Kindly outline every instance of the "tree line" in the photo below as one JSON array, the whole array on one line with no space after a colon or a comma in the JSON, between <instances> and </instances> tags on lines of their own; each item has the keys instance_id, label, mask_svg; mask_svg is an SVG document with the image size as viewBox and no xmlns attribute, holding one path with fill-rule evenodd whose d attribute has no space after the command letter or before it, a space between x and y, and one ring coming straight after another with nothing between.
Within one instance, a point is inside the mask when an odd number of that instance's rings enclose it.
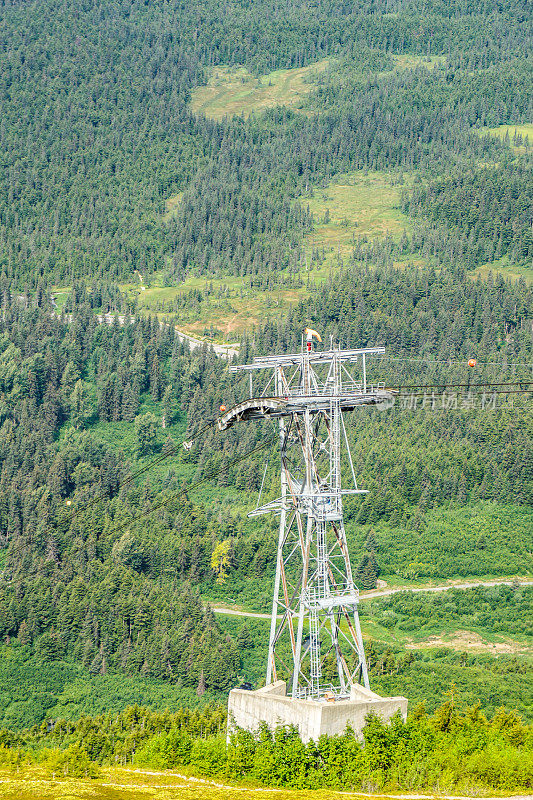
<instances>
[{"instance_id":1,"label":"tree line","mask_svg":"<svg viewBox=\"0 0 533 800\"><path fill-rule=\"evenodd\" d=\"M433 789L458 792L527 790L533 783L531 767L531 728L514 712L500 708L490 717L485 716L479 703L464 705L452 687L445 701L429 716L423 704L418 705L405 723L397 714L388 726L378 717L369 714L363 732L364 742L359 741L350 727L342 734L303 744L295 727L279 727L272 731L264 724L257 733L236 729L227 748L222 734L225 724L225 710L212 706L198 713L185 710L154 712L134 705L117 715L104 715L95 718L85 717L74 723L61 720L16 734L7 730L1 732L0 756L2 763L20 767L28 763L39 763L53 776L97 777L99 764L135 764L160 769L188 766L198 774L230 780L251 780L262 786L304 789L327 788L339 790L382 791Z\"/></svg>"}]
</instances>

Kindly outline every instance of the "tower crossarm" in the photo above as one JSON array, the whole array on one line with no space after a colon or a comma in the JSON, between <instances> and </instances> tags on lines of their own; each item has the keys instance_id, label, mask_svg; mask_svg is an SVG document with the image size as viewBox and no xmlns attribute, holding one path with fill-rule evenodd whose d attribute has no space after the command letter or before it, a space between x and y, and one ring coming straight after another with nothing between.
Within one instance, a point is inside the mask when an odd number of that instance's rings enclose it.
<instances>
[{"instance_id":1,"label":"tower crossarm","mask_svg":"<svg viewBox=\"0 0 533 800\"><path fill-rule=\"evenodd\" d=\"M350 411L361 406L376 406L381 410L392 406L394 399L395 391L372 385L364 393L361 388L347 389L337 394L327 393L304 394L294 390L282 397L256 397L240 402L220 415L216 422L220 431L224 431L237 422L274 419L295 414L302 415L308 409L312 414L329 410L332 402L339 403L341 411Z\"/></svg>"},{"instance_id":2,"label":"tower crossarm","mask_svg":"<svg viewBox=\"0 0 533 800\"><path fill-rule=\"evenodd\" d=\"M306 352L281 355L265 355L256 357L251 364L243 365L231 365L228 371L233 372L269 369L279 366L297 366L302 364L306 360L314 365L331 362L334 358L339 361L345 361L355 363L363 356L372 355L380 355L385 353L385 347L368 348L318 351L307 353Z\"/></svg>"}]
</instances>

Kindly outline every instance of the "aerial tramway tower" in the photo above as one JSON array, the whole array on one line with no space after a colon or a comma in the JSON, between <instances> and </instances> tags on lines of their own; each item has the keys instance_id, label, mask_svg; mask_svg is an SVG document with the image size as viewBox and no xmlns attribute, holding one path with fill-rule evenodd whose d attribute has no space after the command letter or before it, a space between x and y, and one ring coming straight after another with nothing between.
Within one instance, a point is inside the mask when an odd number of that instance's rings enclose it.
<instances>
[{"instance_id":1,"label":"aerial tramway tower","mask_svg":"<svg viewBox=\"0 0 533 800\"><path fill-rule=\"evenodd\" d=\"M249 516L277 513L280 521L266 677L267 687L276 685L280 676L289 679L287 688L292 700L332 702L353 698L353 687L360 685L366 699L380 698L369 691L368 674L358 614L359 593L353 579L343 519L343 496L365 493L358 486L343 418L345 412L368 406L384 409L393 403L393 393L367 380L367 359L374 354L382 354L385 348L339 349L331 341L329 349L315 351L314 340L322 341L315 331L306 328L300 353L256 357L252 364L231 366L231 372L250 372L250 397L224 412L217 421L221 431L238 422L269 419L278 422L281 459L281 488L279 497L255 508ZM343 487L341 481L341 461L345 462L351 485ZM253 389L253 373L259 373L262 389L256 394Z\"/></svg>"}]
</instances>

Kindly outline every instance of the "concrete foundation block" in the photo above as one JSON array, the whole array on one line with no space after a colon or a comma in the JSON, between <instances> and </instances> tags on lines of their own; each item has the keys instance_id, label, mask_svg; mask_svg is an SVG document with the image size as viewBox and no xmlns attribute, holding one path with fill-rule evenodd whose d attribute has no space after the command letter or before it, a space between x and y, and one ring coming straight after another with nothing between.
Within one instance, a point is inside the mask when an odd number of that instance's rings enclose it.
<instances>
[{"instance_id":1,"label":"concrete foundation block","mask_svg":"<svg viewBox=\"0 0 533 800\"><path fill-rule=\"evenodd\" d=\"M323 734L330 736L343 733L349 725L361 740L366 716L372 712L379 716L385 721L389 721L393 715L399 711L405 721L407 714L408 699L402 697L392 697L384 698L362 686L353 686L349 698L330 701L325 699L315 700L295 699L286 695L286 682L279 681L261 689L253 691L235 689L230 692L228 704L228 739L235 726L255 732L264 721L271 729L283 725L296 725L303 741L316 740Z\"/></svg>"}]
</instances>

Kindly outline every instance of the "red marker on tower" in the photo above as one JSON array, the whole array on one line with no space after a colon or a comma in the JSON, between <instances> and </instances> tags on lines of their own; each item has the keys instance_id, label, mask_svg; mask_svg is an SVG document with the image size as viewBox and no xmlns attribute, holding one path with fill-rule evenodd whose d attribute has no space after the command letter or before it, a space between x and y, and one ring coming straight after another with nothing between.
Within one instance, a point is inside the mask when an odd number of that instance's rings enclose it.
<instances>
[{"instance_id":1,"label":"red marker on tower","mask_svg":"<svg viewBox=\"0 0 533 800\"><path fill-rule=\"evenodd\" d=\"M310 352L312 351L313 338L316 338L318 342L322 342L321 336L315 330L308 328L304 328L304 332L306 335L307 347L307 351Z\"/></svg>"}]
</instances>

